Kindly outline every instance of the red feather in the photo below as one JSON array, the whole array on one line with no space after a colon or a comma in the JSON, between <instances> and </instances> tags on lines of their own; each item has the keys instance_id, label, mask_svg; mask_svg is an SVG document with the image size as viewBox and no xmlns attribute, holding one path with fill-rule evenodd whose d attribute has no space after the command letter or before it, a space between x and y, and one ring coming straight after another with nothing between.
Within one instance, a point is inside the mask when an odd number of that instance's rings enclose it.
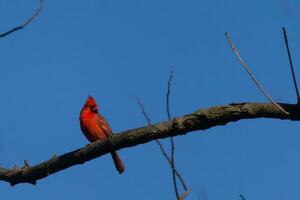
<instances>
[{"instance_id":1,"label":"red feather","mask_svg":"<svg viewBox=\"0 0 300 200\"><path fill-rule=\"evenodd\" d=\"M93 98L94 97L89 96L87 100L80 113L80 123L81 129L84 134L86 137L90 142L94 142L98 140L106 140L111 133L112 135L112 130L105 118L98 113L99 108L96 102ZM117 170L120 173L124 172L124 165L122 161L119 157L117 153L118 152L111 152L112 157Z\"/></svg>"}]
</instances>

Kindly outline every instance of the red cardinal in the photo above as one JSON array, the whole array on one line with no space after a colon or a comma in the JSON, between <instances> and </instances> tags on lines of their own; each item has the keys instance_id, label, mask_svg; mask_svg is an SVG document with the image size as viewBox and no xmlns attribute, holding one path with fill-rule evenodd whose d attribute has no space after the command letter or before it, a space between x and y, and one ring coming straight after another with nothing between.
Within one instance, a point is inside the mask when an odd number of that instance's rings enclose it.
<instances>
[{"instance_id":1,"label":"red cardinal","mask_svg":"<svg viewBox=\"0 0 300 200\"><path fill-rule=\"evenodd\" d=\"M84 134L89 141L92 142L99 140L106 140L111 133L112 135L112 130L111 128L103 116L101 116L98 112L99 107L98 106L96 102L93 98L94 97L89 96L87 100L80 113L80 123L81 129ZM121 159L119 157L116 151L112 152L111 153L112 157L116 168L120 174L125 171L124 170L124 166Z\"/></svg>"}]
</instances>

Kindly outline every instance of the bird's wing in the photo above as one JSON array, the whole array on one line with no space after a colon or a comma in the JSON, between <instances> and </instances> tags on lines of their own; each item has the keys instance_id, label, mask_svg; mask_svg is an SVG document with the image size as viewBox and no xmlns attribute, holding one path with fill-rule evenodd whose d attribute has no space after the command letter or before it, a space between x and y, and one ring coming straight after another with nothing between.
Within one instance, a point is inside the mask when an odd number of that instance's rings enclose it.
<instances>
[{"instance_id":1,"label":"bird's wing","mask_svg":"<svg viewBox=\"0 0 300 200\"><path fill-rule=\"evenodd\" d=\"M103 116L99 115L98 114L97 121L97 122L102 130L103 130L104 134L108 137L112 132L112 130L108 123Z\"/></svg>"}]
</instances>

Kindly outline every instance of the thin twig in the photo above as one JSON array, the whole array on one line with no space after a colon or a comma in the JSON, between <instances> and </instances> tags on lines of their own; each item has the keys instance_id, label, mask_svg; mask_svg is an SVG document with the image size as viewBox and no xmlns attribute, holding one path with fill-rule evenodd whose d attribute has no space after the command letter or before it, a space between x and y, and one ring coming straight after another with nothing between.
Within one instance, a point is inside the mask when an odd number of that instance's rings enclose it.
<instances>
[{"instance_id":1,"label":"thin twig","mask_svg":"<svg viewBox=\"0 0 300 200\"><path fill-rule=\"evenodd\" d=\"M246 200L244 196L241 194L239 195L242 200Z\"/></svg>"},{"instance_id":2,"label":"thin twig","mask_svg":"<svg viewBox=\"0 0 300 200\"><path fill-rule=\"evenodd\" d=\"M190 189L186 189L184 193L181 195L179 199L182 200L183 200L187 197L191 190Z\"/></svg>"},{"instance_id":3,"label":"thin twig","mask_svg":"<svg viewBox=\"0 0 300 200\"><path fill-rule=\"evenodd\" d=\"M243 60L240 55L237 49L234 45L230 37L228 32L226 32L225 35L227 38L233 51L242 65L246 70L251 77L253 81L254 81L256 85L268 100L277 108L282 112L287 115L289 115L289 113L283 109L280 105L275 102L270 95L266 92L262 86L255 77L253 73L252 73L250 69L247 65Z\"/></svg>"},{"instance_id":4,"label":"thin twig","mask_svg":"<svg viewBox=\"0 0 300 200\"><path fill-rule=\"evenodd\" d=\"M285 42L288 55L289 61L289 62L291 69L293 80L296 92L297 98L297 104L299 104L300 103L300 99L297 83L294 71L294 69L291 56L290 50L289 46L288 41L286 30L283 26L282 30L283 29L284 38Z\"/></svg>"},{"instance_id":5,"label":"thin twig","mask_svg":"<svg viewBox=\"0 0 300 200\"><path fill-rule=\"evenodd\" d=\"M145 118L149 126L153 125L152 124L151 120L146 111L141 101L137 96L136 98L137 102L141 110L143 115ZM166 151L163 146L161 142L158 139L154 141L158 144L158 145L163 155L166 159L171 167L172 167L172 163L171 160L167 154ZM175 167L175 171L176 175L179 179L183 187L186 191L184 194L187 193L186 196L190 191L187 186L184 180L180 174Z\"/></svg>"},{"instance_id":6,"label":"thin twig","mask_svg":"<svg viewBox=\"0 0 300 200\"><path fill-rule=\"evenodd\" d=\"M20 30L24 28L32 22L41 12L43 8L44 2L44 0L40 0L40 5L39 7L32 16L28 19L22 24L4 33L0 34L0 38L4 37L16 31Z\"/></svg>"},{"instance_id":7,"label":"thin twig","mask_svg":"<svg viewBox=\"0 0 300 200\"><path fill-rule=\"evenodd\" d=\"M178 190L177 182L175 174L175 162L174 158L175 150L174 140L173 137L170 137L171 147L171 155L172 171L173 183L175 192L177 199L178 200L180 200L180 198ZM168 119L171 120L170 110L169 105L169 100L171 89L171 85L173 77L173 71L171 71L170 76L168 83L168 85L166 97L166 107Z\"/></svg>"},{"instance_id":8,"label":"thin twig","mask_svg":"<svg viewBox=\"0 0 300 200\"><path fill-rule=\"evenodd\" d=\"M151 119L150 118L146 112L144 107L140 99L138 98L140 97L136 97L136 100L142 112L142 113L146 120L149 126L152 125ZM168 159L168 156L167 157Z\"/></svg>"},{"instance_id":9,"label":"thin twig","mask_svg":"<svg viewBox=\"0 0 300 200\"><path fill-rule=\"evenodd\" d=\"M168 119L171 120L170 110L169 101L170 94L171 90L171 85L174 74L173 71L171 71L168 83L168 85L166 97L166 106Z\"/></svg>"}]
</instances>

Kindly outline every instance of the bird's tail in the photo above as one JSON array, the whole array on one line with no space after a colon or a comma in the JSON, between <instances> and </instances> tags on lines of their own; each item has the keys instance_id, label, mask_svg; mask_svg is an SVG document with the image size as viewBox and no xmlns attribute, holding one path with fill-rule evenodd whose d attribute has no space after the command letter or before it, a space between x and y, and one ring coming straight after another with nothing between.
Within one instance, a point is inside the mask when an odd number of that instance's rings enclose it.
<instances>
[{"instance_id":1,"label":"bird's tail","mask_svg":"<svg viewBox=\"0 0 300 200\"><path fill-rule=\"evenodd\" d=\"M125 168L123 163L119 156L118 156L117 152L113 151L115 152L111 152L112 157L116 168L120 174L123 173Z\"/></svg>"}]
</instances>

